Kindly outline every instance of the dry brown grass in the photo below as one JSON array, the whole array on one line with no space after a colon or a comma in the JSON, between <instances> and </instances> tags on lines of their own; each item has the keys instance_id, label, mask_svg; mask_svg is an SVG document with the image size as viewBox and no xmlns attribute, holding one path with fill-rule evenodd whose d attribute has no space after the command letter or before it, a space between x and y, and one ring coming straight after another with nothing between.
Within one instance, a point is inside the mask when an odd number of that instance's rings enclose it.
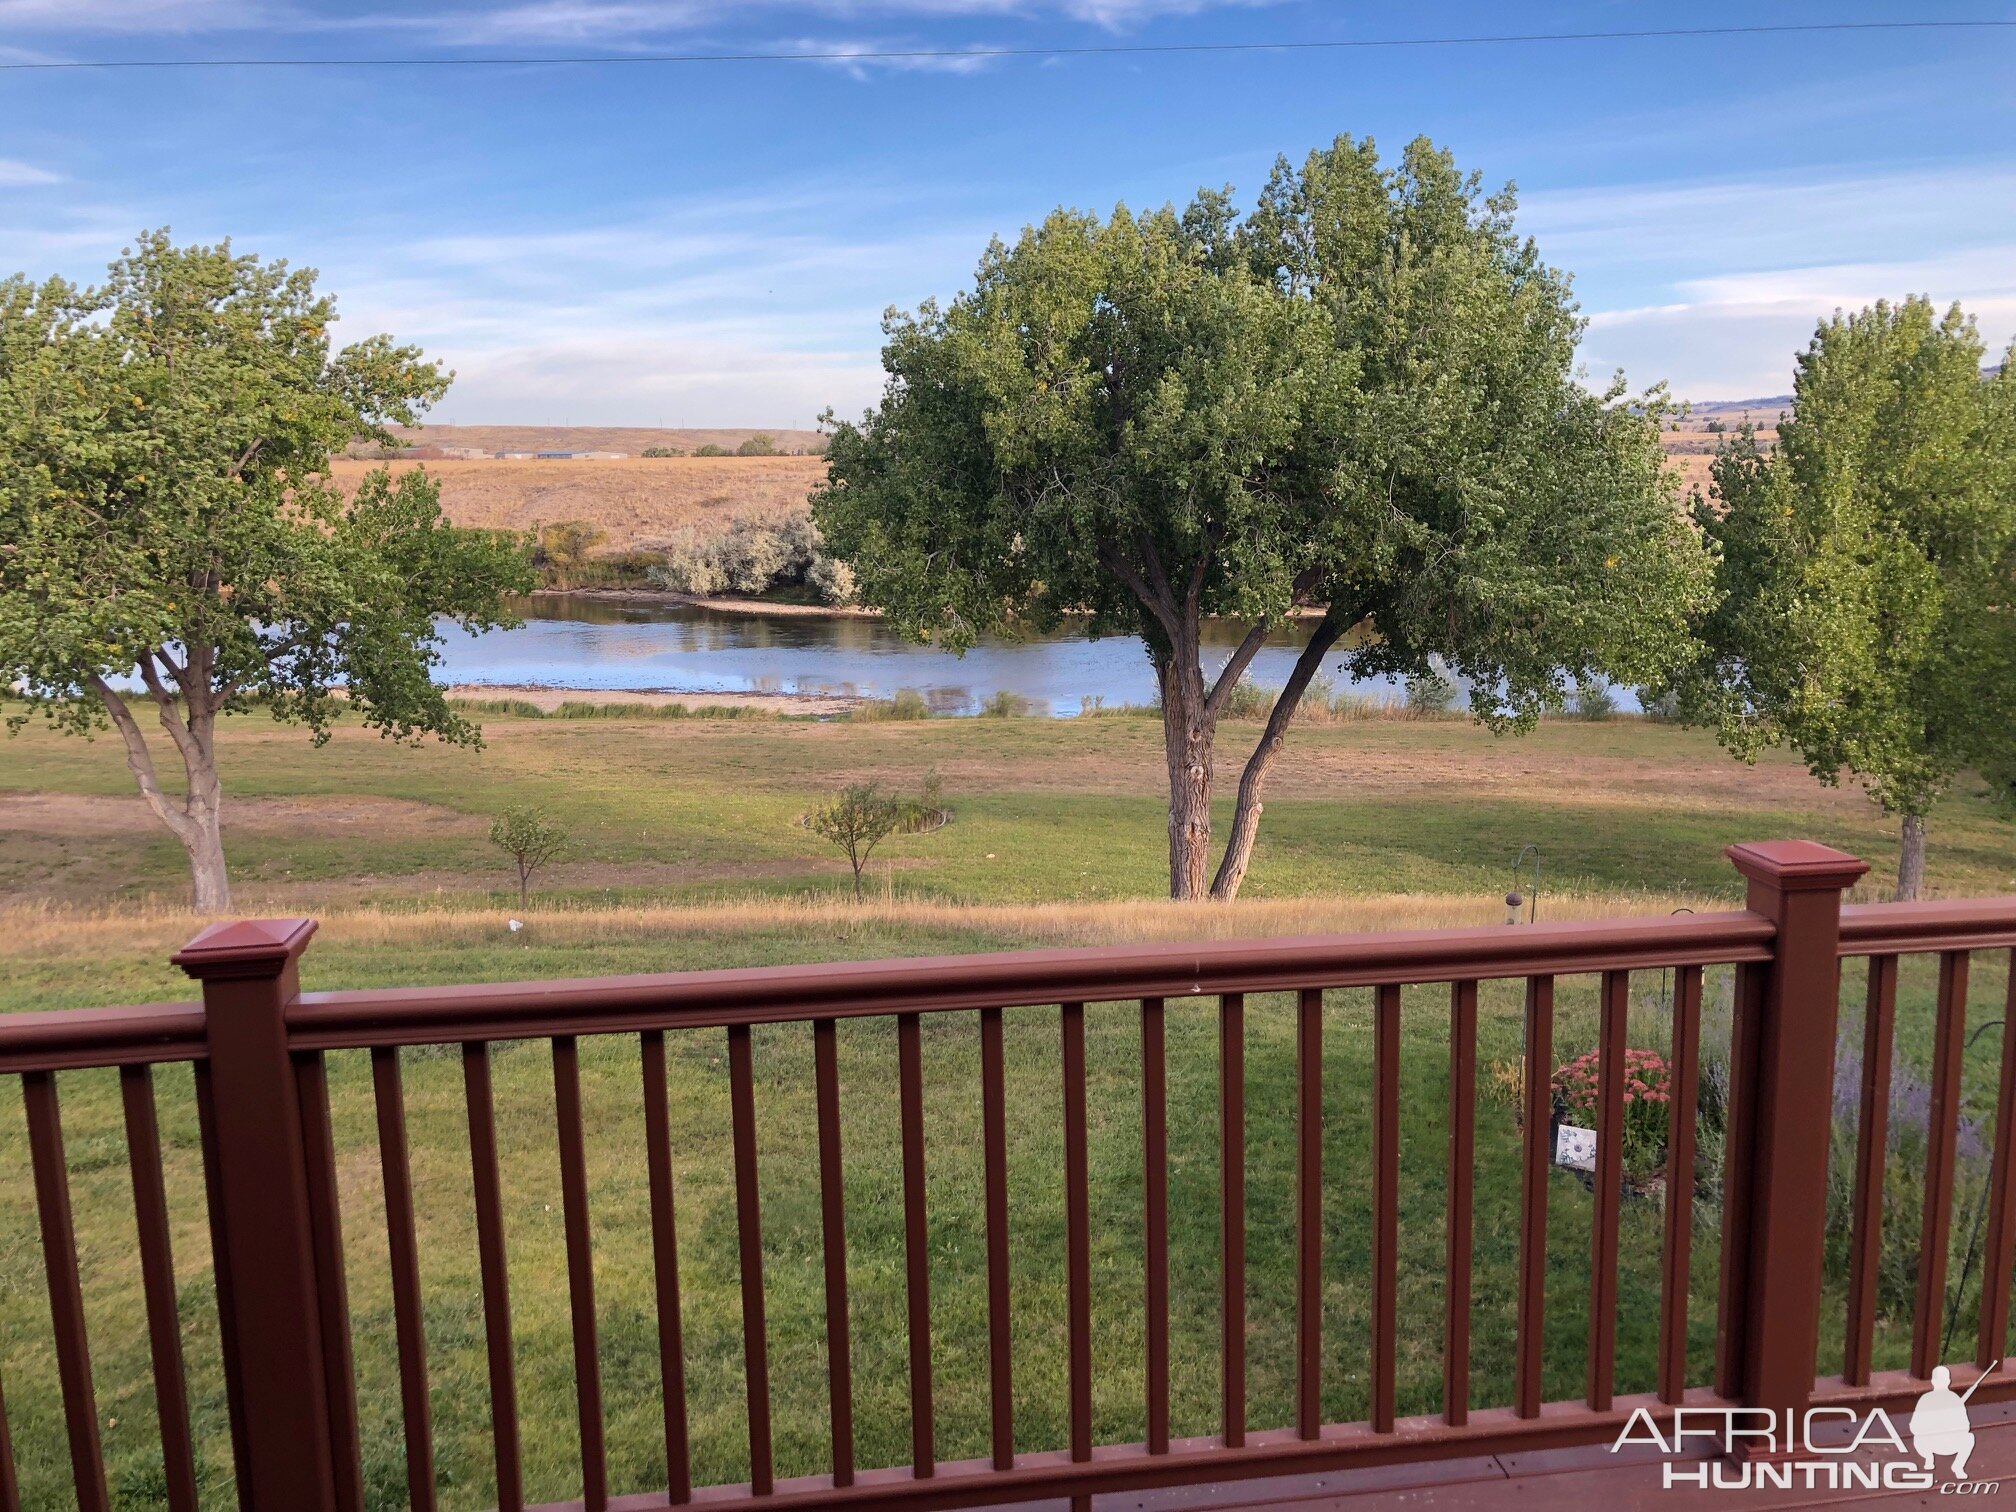
<instances>
[{"instance_id":1,"label":"dry brown grass","mask_svg":"<svg viewBox=\"0 0 2016 1512\"><path fill-rule=\"evenodd\" d=\"M1026 942L1031 948L1366 933L1503 924L1500 904L1489 898L1395 894L1376 897L1250 900L1224 905L1148 900L1023 905L954 903L893 897L886 889L860 905L836 895L784 900L759 896L702 905L655 904L514 910L546 943L580 945L659 937L721 936L765 930L820 931L862 927L974 932ZM85 960L106 952L163 956L179 948L206 920L186 909L160 905L102 908L25 901L0 907L0 933L9 955ZM453 906L435 909L335 908L318 912L322 940L358 947L494 945L499 931L499 909ZM1683 905L1707 913L1727 906L1702 896L1657 893L1549 893L1544 901L1549 921L1662 916Z\"/></svg>"},{"instance_id":2,"label":"dry brown grass","mask_svg":"<svg viewBox=\"0 0 2016 1512\"><path fill-rule=\"evenodd\" d=\"M443 511L457 525L518 531L565 521L584 521L604 531L602 552L660 548L680 529L726 530L739 518L770 520L804 510L808 493L823 475L824 461L818 457L632 459L602 461L547 460L543 461L451 460L382 463L340 458L332 467L338 485L353 490L370 469L388 465L396 474L421 467L440 481Z\"/></svg>"}]
</instances>

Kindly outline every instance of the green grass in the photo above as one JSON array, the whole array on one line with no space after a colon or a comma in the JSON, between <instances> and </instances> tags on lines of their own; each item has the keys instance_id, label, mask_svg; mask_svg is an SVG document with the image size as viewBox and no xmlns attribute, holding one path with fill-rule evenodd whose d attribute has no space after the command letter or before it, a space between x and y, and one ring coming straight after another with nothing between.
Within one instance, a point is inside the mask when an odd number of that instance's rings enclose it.
<instances>
[{"instance_id":1,"label":"green grass","mask_svg":"<svg viewBox=\"0 0 2016 1512\"><path fill-rule=\"evenodd\" d=\"M898 898L994 905L1153 897L1161 888L1160 732L1147 720L706 721L654 718L504 718L482 751L403 750L349 727L319 752L294 734L247 723L226 744L226 789L248 820L229 840L242 898L264 910L335 912L305 965L310 988L455 982L982 950L1042 943L1041 931L870 911L836 926L832 910L677 929L551 910L515 939L497 926L508 883L482 832L504 801L540 801L575 827L580 855L543 893L568 909L834 894L844 869L793 821L820 792L868 777L908 791L936 767L954 823L885 845ZM1260 898L1438 894L1489 902L1521 843L1543 847L1548 889L1736 899L1720 846L1737 839L1803 834L1888 862L1894 837L1869 806L1807 784L1781 762L1751 773L1695 735L1637 721L1545 726L1524 743L1499 742L1461 723L1356 721L1297 733L1268 809L1251 889ZM107 823L86 803L45 824L7 795L126 796L119 751L30 732L0 747L0 885L12 899L0 1004L12 1010L185 995L164 957L190 926L171 912L94 920L65 908L175 896L180 854L145 823ZM453 1051L403 1056L444 1506L491 1505L486 1378L460 1069ZM634 1041L583 1043L597 1286L613 1486L647 1491L662 1474L640 1076ZM672 1115L696 1472L710 1482L746 1476L735 1228L722 1035L672 1035ZM528 1489L536 1500L575 1495L578 1474L550 1060L539 1043L495 1052ZM779 1473L824 1469L826 1409L810 1035L802 1026L757 1030L758 1116ZM860 1463L897 1464L910 1457L893 1026L864 1020L840 1027ZM103 1432L120 1506L155 1506L159 1471L116 1078L85 1071L60 1077ZM985 1452L987 1415L977 1033L969 1013L926 1020L925 1079L938 1450L947 1459ZM1064 1443L1064 1285L1057 1013L1035 1008L1007 1014L1018 1442L1028 1450ZM1088 1008L1097 1438L1143 1434L1139 1039L1131 1004ZM1208 1003L1171 1002L1169 1041L1175 1432L1211 1432L1217 1392L1217 1023ZM1293 1417L1293 1009L1269 997L1248 1006L1249 1392L1256 1429ZM1325 1417L1364 1415L1369 1351L1369 999L1333 992L1325 1010ZM1440 1407L1447 1090L1447 994L1410 988L1403 1011L1400 1411ZM66 1505L68 1475L18 1082L0 1091L0 1370L28 1506ZM347 1052L329 1060L371 1506L404 1505L396 1362L368 1064ZM189 1369L212 1504L228 1505L226 1429L189 1072L157 1074ZM1473 1402L1504 1403L1511 1390L1518 1189L1513 1107L1487 1094L1479 1106ZM1551 1398L1579 1395L1586 1344L1590 1197L1560 1173L1551 1184L1545 1385ZM1659 1204L1633 1200L1624 1211L1618 1389L1650 1385L1658 1325ZM2016 873L2007 828L1965 795L1934 818L1934 880L1951 893L2006 891ZM1718 1228L1712 1202L1696 1211L1689 1378L1705 1381L1712 1350ZM1517 990L1495 983L1482 993L1480 1076L1521 1053ZM1931 966L1912 961L1900 997L1899 1059L1929 1062ZM1594 1044L1594 984L1562 982L1557 1063ZM1634 981L1633 1043L1664 1049L1657 975ZM1999 1016L2006 984L2002 962L1983 960L1973 979L1970 1026ZM1969 1108L1991 1104L1998 1040L1987 1034L1967 1061ZM1828 1277L1822 1369L1838 1367L1842 1279ZM1884 1318L1878 1366L1903 1363L1909 1315ZM1726 1035L1726 973L1709 979L1710 1042ZM1859 974L1843 984L1852 1033Z\"/></svg>"}]
</instances>

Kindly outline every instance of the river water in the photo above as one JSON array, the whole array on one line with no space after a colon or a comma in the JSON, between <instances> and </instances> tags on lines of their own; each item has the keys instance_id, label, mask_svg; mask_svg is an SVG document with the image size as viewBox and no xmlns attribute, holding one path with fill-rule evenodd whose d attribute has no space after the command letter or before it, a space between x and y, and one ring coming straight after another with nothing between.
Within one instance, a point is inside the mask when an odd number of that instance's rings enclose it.
<instances>
[{"instance_id":1,"label":"river water","mask_svg":"<svg viewBox=\"0 0 2016 1512\"><path fill-rule=\"evenodd\" d=\"M988 637L963 657L907 641L880 620L849 617L721 613L687 605L618 603L605 599L563 595L538 597L518 605L524 625L471 638L445 623L439 681L473 685L524 685L600 691L749 692L888 698L901 689L916 689L937 713L972 713L1002 690L1029 700L1032 711L1070 718L1092 699L1112 706L1153 701L1156 683L1143 644L1133 636L1091 639L1072 627L1019 639ZM1283 684L1308 635L1299 624L1274 635L1255 659L1250 679L1263 687ZM1207 667L1229 656L1242 634L1231 622L1206 625ZM1402 691L1385 678L1348 683L1336 658L1325 670L1343 690L1399 697Z\"/></svg>"}]
</instances>

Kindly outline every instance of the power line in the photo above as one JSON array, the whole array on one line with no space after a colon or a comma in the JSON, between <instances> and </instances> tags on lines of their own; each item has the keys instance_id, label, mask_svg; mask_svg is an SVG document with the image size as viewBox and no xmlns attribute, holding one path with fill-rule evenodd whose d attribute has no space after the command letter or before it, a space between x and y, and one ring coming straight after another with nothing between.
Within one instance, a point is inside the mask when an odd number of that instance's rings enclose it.
<instances>
[{"instance_id":1,"label":"power line","mask_svg":"<svg viewBox=\"0 0 2016 1512\"><path fill-rule=\"evenodd\" d=\"M2016 20L1904 20L1536 33L1486 34L1399 38L1071 46L713 53L682 53L469 57L375 57L78 60L0 62L0 72L165 69L286 68L475 68L521 66L607 66L784 63L849 63L1198 54L1276 53L1826 34L2016 29Z\"/></svg>"}]
</instances>

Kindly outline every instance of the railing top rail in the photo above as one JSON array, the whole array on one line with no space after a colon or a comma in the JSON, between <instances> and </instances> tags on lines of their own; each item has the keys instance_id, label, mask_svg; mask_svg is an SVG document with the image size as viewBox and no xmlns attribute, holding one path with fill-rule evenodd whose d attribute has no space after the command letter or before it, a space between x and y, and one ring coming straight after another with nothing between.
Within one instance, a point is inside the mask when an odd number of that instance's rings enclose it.
<instances>
[{"instance_id":1,"label":"railing top rail","mask_svg":"<svg viewBox=\"0 0 2016 1512\"><path fill-rule=\"evenodd\" d=\"M471 986L306 994L288 1013L292 1042L298 1049L330 1049L734 1025L918 1012L1412 983L1429 983L1767 960L1775 926L1761 915L1733 912L1610 921L1041 951Z\"/></svg>"},{"instance_id":2,"label":"railing top rail","mask_svg":"<svg viewBox=\"0 0 2016 1512\"><path fill-rule=\"evenodd\" d=\"M1845 957L2016 947L2016 895L1962 900L1851 905L1841 909L1840 952Z\"/></svg>"},{"instance_id":3,"label":"railing top rail","mask_svg":"<svg viewBox=\"0 0 2016 1512\"><path fill-rule=\"evenodd\" d=\"M186 1002L85 1009L71 1009L0 1015L0 1074L95 1068L132 1064L154 1064L201 1059L206 1047L204 1010L200 1003Z\"/></svg>"}]
</instances>

